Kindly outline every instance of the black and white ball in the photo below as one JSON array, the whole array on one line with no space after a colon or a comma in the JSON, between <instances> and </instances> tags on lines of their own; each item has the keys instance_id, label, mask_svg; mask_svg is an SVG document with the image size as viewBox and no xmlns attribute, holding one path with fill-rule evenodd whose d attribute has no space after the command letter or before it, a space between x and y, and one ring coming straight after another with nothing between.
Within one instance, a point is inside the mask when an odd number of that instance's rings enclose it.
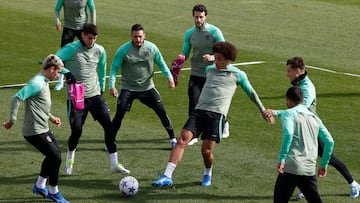
<instances>
[{"instance_id":1,"label":"black and white ball","mask_svg":"<svg viewBox=\"0 0 360 203\"><path fill-rule=\"evenodd\" d=\"M136 194L138 192L139 188L139 184L137 180L137 179L132 176L126 176L128 177L124 177L119 183L119 188L121 193L126 196L132 196Z\"/></svg>"}]
</instances>

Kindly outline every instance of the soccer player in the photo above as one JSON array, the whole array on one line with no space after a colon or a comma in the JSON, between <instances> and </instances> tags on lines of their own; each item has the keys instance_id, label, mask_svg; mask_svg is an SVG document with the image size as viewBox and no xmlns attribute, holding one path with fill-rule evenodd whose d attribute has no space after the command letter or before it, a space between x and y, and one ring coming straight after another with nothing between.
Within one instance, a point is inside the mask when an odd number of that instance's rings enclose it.
<instances>
[{"instance_id":1,"label":"soccer player","mask_svg":"<svg viewBox=\"0 0 360 203\"><path fill-rule=\"evenodd\" d=\"M98 35L99 34L96 25L86 23L83 27L80 40L67 44L56 53L64 62L67 70L62 72L70 71L76 80L84 84L85 90L84 100L85 106L83 110L74 110L74 106L71 101L69 94L69 89L67 92L67 105L71 130L71 134L68 141L68 150L66 160L65 172L68 176L72 174L76 148L79 142L82 132L83 125L89 112L90 112L93 118L100 123L104 130L106 147L110 155L111 168L112 172L118 172L122 174L127 174L131 172L124 168L118 161L118 157L113 128L107 104L101 94L105 91L106 69L106 52L102 45L95 43Z\"/></svg>"},{"instance_id":2,"label":"soccer player","mask_svg":"<svg viewBox=\"0 0 360 203\"><path fill-rule=\"evenodd\" d=\"M309 78L307 74L306 67L305 63L302 57L295 56L287 60L287 75L293 86L299 86L303 92L304 98L304 104L312 113L316 114L316 91L315 87L312 82ZM339 171L349 184L351 190L350 197L355 198L359 196L360 185L354 180L350 172L344 162L339 159L332 153L329 164L334 167ZM320 139L318 144L319 151L318 156L322 157L324 149L324 145ZM284 111L278 110L279 111L274 111L274 115L278 116L282 115ZM297 195L296 199L300 199L305 196L301 193Z\"/></svg>"},{"instance_id":3,"label":"soccer player","mask_svg":"<svg viewBox=\"0 0 360 203\"><path fill-rule=\"evenodd\" d=\"M168 87L172 89L175 86L173 78L159 50L156 45L149 41L145 40L146 34L142 25L138 24L134 24L131 29L131 36L132 40L127 42L119 47L113 59L110 74L110 80L109 84L110 94L115 97L118 97L117 110L113 121L115 136L120 128L122 120L126 112L130 111L132 103L135 99L139 99L145 105L154 110L154 111L160 119L163 126L166 130L170 139L170 143L173 148L176 144L176 141L172 124L170 119L166 112L159 93L156 89L153 81L154 67L154 63L158 66L165 77L168 81ZM120 69L121 71L121 80L120 95L115 87L116 77Z\"/></svg>"},{"instance_id":4,"label":"soccer player","mask_svg":"<svg viewBox=\"0 0 360 203\"><path fill-rule=\"evenodd\" d=\"M173 184L172 175L176 167L182 158L186 147L192 138L201 136L202 146L201 150L205 167L201 184L205 187L211 185L211 181L214 156L212 153L216 143L220 143L226 116L230 107L231 101L237 87L240 86L261 112L266 111L256 92L253 88L248 79L246 73L228 63L235 60L237 53L235 46L228 42L218 42L213 45L212 51L215 57L215 63L206 68L206 81L200 95L199 100L194 111L191 112L189 117L184 126L176 146L172 149L164 174L157 180L152 183L153 186L170 186ZM266 119L273 124L273 119L271 116Z\"/></svg>"},{"instance_id":5,"label":"soccer player","mask_svg":"<svg viewBox=\"0 0 360 203\"><path fill-rule=\"evenodd\" d=\"M327 173L327 167L330 160L334 144L333 138L324 125L321 120L304 105L304 96L302 91L297 85L289 88L286 94L286 102L288 109L281 114L282 128L283 134L281 147L278 159L278 165L277 170L279 174L276 181L274 192L274 203L281 203L288 202L296 186L300 188L308 202L321 203L322 201L317 189L316 166L316 162L318 154L318 140L321 140L324 145L324 149L318 172L319 177L325 177ZM272 110L265 110L271 112Z\"/></svg>"},{"instance_id":6,"label":"soccer player","mask_svg":"<svg viewBox=\"0 0 360 203\"><path fill-rule=\"evenodd\" d=\"M66 203L68 202L59 191L58 186L59 170L61 163L61 152L55 137L48 125L48 120L49 120L58 127L61 125L61 119L52 115L50 112L51 108L51 99L49 86L48 82L57 78L64 65L60 58L55 55L51 54L43 60L41 71L35 76L20 90L12 97L10 112L10 117L9 121L2 124L6 129L10 129L16 122L19 108L22 101L25 103L25 112L22 130L25 140L31 144L45 156L41 166L41 170L36 183L32 189L33 193L38 194L53 201ZM48 178L49 180L49 190L46 186Z\"/></svg>"},{"instance_id":7,"label":"soccer player","mask_svg":"<svg viewBox=\"0 0 360 203\"><path fill-rule=\"evenodd\" d=\"M182 49L182 53L173 62L171 70L176 84L178 80L178 76L181 68L185 60L189 58L191 49L193 54L191 60L191 73L188 86L188 94L189 102L188 111L189 115L191 114L199 100L199 97L205 83L206 75L205 68L209 65L214 64L214 56L212 52L212 47L214 43L218 42L225 41L224 37L220 29L213 25L206 22L208 12L206 6L202 4L198 4L193 7L192 14L194 21L195 25L190 28L185 32L183 45ZM229 137L229 127L228 122L226 122L223 134L223 138ZM199 140L195 137L188 145L192 145ZM177 64L181 67L174 67L174 64Z\"/></svg>"},{"instance_id":8,"label":"soccer player","mask_svg":"<svg viewBox=\"0 0 360 203\"><path fill-rule=\"evenodd\" d=\"M74 42L76 36L79 40L81 37L81 30L84 24L88 22L96 25L96 11L95 7L94 0L84 0L80 1L68 0L57 0L55 7L55 15L54 13L56 30L61 31L62 25L60 19L60 12L63 7L64 13L64 23L62 35L61 40L61 47L63 47L68 43ZM58 81L54 89L57 90L61 90L63 87L63 75L60 73ZM89 10L90 19L88 15Z\"/></svg>"}]
</instances>

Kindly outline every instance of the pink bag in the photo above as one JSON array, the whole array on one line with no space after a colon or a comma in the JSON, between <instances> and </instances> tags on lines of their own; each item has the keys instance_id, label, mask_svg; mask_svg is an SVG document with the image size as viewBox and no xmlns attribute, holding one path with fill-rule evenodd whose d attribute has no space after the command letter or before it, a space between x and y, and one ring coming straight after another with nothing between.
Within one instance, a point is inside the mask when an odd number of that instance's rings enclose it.
<instances>
[{"instance_id":1,"label":"pink bag","mask_svg":"<svg viewBox=\"0 0 360 203\"><path fill-rule=\"evenodd\" d=\"M76 81L77 82L73 84L69 84L70 86L69 91L73 106L74 106L73 111L75 111L84 109L84 95L85 91L84 90L84 84L80 82Z\"/></svg>"}]
</instances>

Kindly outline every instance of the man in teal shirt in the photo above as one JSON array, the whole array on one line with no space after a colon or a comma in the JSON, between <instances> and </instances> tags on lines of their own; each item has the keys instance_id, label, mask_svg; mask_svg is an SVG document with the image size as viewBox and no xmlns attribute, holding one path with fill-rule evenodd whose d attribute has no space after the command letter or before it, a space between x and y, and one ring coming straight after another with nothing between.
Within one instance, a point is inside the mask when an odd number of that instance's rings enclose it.
<instances>
[{"instance_id":1,"label":"man in teal shirt","mask_svg":"<svg viewBox=\"0 0 360 203\"><path fill-rule=\"evenodd\" d=\"M160 95L156 89L153 81L154 67L155 63L158 66L165 77L168 81L169 88L174 88L175 86L173 78L159 50L156 45L149 41L145 40L146 35L143 26L139 24L134 24L131 29L131 34L132 40L119 47L113 59L110 74L110 80L109 84L110 94L115 97L118 97L117 110L112 122L113 122L115 135L116 135L121 125L122 120L126 112L130 110L132 104L135 99L139 99L144 104L153 109L161 121L163 126L166 130L170 139L171 146L174 147L176 143L173 127L170 119L166 112L162 101ZM121 71L121 80L120 95L118 91L115 86L116 77L120 69Z\"/></svg>"},{"instance_id":2,"label":"man in teal shirt","mask_svg":"<svg viewBox=\"0 0 360 203\"><path fill-rule=\"evenodd\" d=\"M251 100L261 112L266 111L256 92L253 88L247 77L246 73L231 65L230 62L235 60L237 53L236 47L230 43L226 42L218 42L213 45L212 50L215 56L215 63L206 68L206 80L197 105L196 104L195 110L191 112L189 118L185 124L182 131L177 144L171 153L164 173L160 178L152 183L153 186L170 186L173 184L172 175L177 165L181 161L186 147L193 137L198 138L201 134L202 145L201 150L205 166L201 185L206 187L211 185L211 181L214 156L212 152L216 144L221 142L225 120L227 114L234 94L237 86L240 86ZM272 122L274 119L269 117L267 121Z\"/></svg>"},{"instance_id":3,"label":"man in teal shirt","mask_svg":"<svg viewBox=\"0 0 360 203\"><path fill-rule=\"evenodd\" d=\"M317 189L316 166L316 162L318 155L318 139L324 143L324 151L322 155L318 172L319 177L325 177L327 172L327 167L330 160L333 149L334 143L332 136L319 118L304 105L304 96L302 91L298 86L294 86L289 88L286 94L286 103L289 109L282 112L281 116L283 136L280 152L278 159L278 165L277 170L279 174L276 183L274 191L274 203L281 203L288 202L295 188L298 187L303 193L308 202L322 202ZM266 110L270 115L274 114L273 110Z\"/></svg>"},{"instance_id":4,"label":"man in teal shirt","mask_svg":"<svg viewBox=\"0 0 360 203\"><path fill-rule=\"evenodd\" d=\"M92 114L93 118L99 122L103 128L105 136L105 144L110 155L111 171L126 174L130 173L130 171L124 168L118 161L118 156L116 146L114 133L109 111L104 99L101 94L105 91L106 69L106 52L103 46L95 43L98 35L98 30L95 24L85 24L83 27L80 40L66 45L55 54L64 61L66 69L62 72L66 75L66 71L70 71L74 78L84 84L85 90L84 102L85 106L83 110L75 110L70 98L69 91L69 87L67 90L68 112L71 129L71 134L68 141L68 150L66 158L65 172L68 176L72 174L76 148L79 142L82 132L83 125L89 112Z\"/></svg>"},{"instance_id":5,"label":"man in teal shirt","mask_svg":"<svg viewBox=\"0 0 360 203\"><path fill-rule=\"evenodd\" d=\"M33 193L38 194L46 198L48 198L56 202L68 203L68 202L59 191L58 186L59 170L61 163L61 152L55 137L48 125L49 120L58 127L61 125L61 119L52 115L50 112L51 108L51 96L48 82L56 79L62 70L64 65L60 58L55 55L51 54L46 57L42 63L42 70L34 77L20 90L12 98L10 113L10 118L8 122L3 123L3 125L6 129L10 129L17 121L17 116L21 101L25 102L25 112L22 131L24 138L45 156L41 166L41 170L37 181L33 187ZM49 180L49 190L46 186L48 178Z\"/></svg>"}]
</instances>

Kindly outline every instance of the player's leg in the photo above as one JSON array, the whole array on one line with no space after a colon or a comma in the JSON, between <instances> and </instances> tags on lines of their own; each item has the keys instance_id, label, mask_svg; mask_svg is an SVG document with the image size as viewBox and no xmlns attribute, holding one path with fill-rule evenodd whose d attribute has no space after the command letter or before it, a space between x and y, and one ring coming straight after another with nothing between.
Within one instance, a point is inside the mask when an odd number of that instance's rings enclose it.
<instances>
[{"instance_id":1,"label":"player's leg","mask_svg":"<svg viewBox=\"0 0 360 203\"><path fill-rule=\"evenodd\" d=\"M113 125L110 118L110 114L108 110L108 107L105 101L101 95L98 95L93 97L89 99L89 106L90 104L89 110L92 115L94 119L98 121L102 127L104 131L104 135L105 143L109 153L110 159L110 167L112 172L117 172L125 175L130 173L130 171L123 167L123 165L118 162L118 156Z\"/></svg>"},{"instance_id":2,"label":"player's leg","mask_svg":"<svg viewBox=\"0 0 360 203\"><path fill-rule=\"evenodd\" d=\"M296 177L297 179L296 175L289 174L287 173L282 173L284 174L279 174L276 181L274 189L274 203L285 203L289 202L289 200L296 186L297 182Z\"/></svg>"},{"instance_id":3,"label":"player's leg","mask_svg":"<svg viewBox=\"0 0 360 203\"><path fill-rule=\"evenodd\" d=\"M301 176L301 180L299 182L298 186L304 195L306 199L309 203L321 203L322 201L320 195L318 191L317 184L317 180L316 176Z\"/></svg>"},{"instance_id":4,"label":"player's leg","mask_svg":"<svg viewBox=\"0 0 360 203\"><path fill-rule=\"evenodd\" d=\"M121 90L121 91L117 100L117 109L114 117L112 121L114 131L114 135L116 138L117 133L121 127L122 121L126 112L129 111L130 111L132 104L133 100L136 98L136 94L130 91L125 90Z\"/></svg>"},{"instance_id":5,"label":"player's leg","mask_svg":"<svg viewBox=\"0 0 360 203\"><path fill-rule=\"evenodd\" d=\"M144 92L139 95L139 100L146 105L151 108L152 108L159 118L163 126L167 132L170 140L171 147L173 148L176 144L176 139L174 133L174 131L171 120L167 114L165 109L161 98L159 93L158 92L155 88L151 89L151 90Z\"/></svg>"}]
</instances>

